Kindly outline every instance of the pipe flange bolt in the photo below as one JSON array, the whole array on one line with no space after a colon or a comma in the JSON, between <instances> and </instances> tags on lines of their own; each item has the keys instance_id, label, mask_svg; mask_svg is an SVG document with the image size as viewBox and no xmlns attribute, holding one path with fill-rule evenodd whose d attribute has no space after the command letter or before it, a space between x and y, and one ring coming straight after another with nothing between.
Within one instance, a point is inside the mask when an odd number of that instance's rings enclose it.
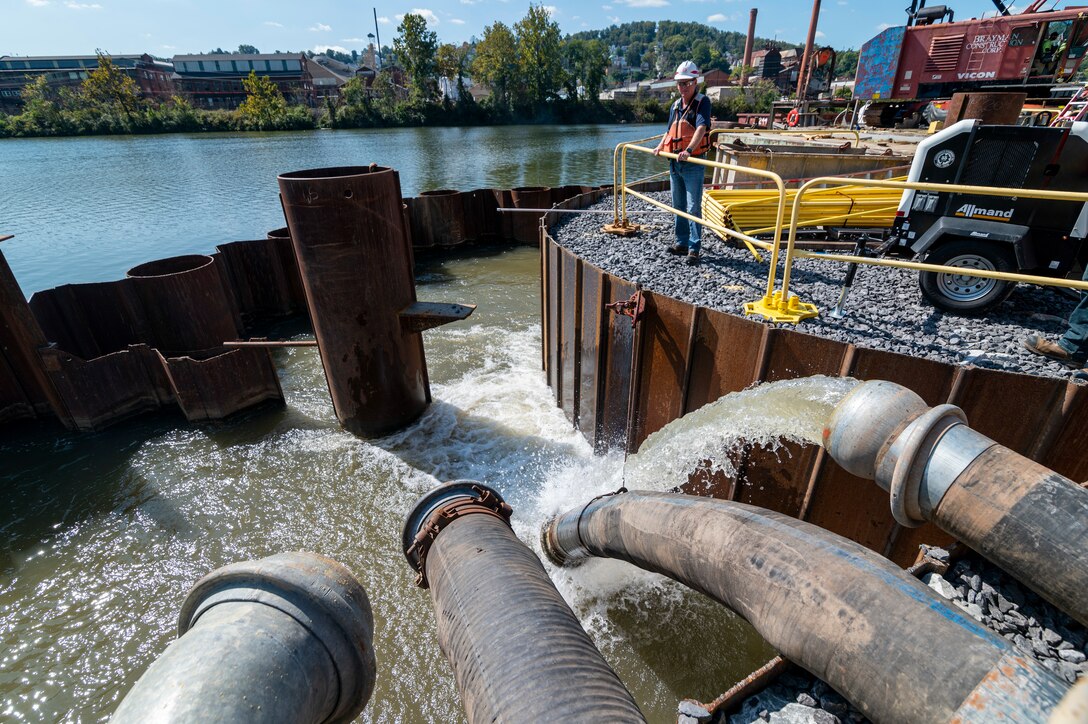
<instances>
[{"instance_id":1,"label":"pipe flange bolt","mask_svg":"<svg viewBox=\"0 0 1088 724\"><path fill-rule=\"evenodd\" d=\"M426 556L433 542L444 528L457 519L469 514L486 514L497 518L509 525L512 510L497 491L482 483L469 480L457 480L438 486L420 498L407 515L402 532L402 548L409 564L417 573L416 584L422 588L429 588L429 583L426 576Z\"/></svg>"}]
</instances>

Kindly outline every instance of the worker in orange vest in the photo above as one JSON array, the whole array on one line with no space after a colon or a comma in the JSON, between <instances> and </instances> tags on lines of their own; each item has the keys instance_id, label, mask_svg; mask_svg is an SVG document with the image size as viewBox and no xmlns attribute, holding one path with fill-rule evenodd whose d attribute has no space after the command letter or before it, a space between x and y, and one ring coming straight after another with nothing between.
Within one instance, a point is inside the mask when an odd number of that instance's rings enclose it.
<instances>
[{"instance_id":1,"label":"worker in orange vest","mask_svg":"<svg viewBox=\"0 0 1088 724\"><path fill-rule=\"evenodd\" d=\"M670 161L670 177L673 207L700 219L705 166L688 162L692 158L702 158L709 148L709 133L711 122L711 104L709 98L695 90L700 77L700 69L691 61L685 61L678 66L674 76L681 96L670 109L668 130L654 150L654 156L664 151L677 154L678 158ZM689 265L699 264L701 247L701 224L677 215L675 227L676 242L668 248L670 253L684 256Z\"/></svg>"}]
</instances>

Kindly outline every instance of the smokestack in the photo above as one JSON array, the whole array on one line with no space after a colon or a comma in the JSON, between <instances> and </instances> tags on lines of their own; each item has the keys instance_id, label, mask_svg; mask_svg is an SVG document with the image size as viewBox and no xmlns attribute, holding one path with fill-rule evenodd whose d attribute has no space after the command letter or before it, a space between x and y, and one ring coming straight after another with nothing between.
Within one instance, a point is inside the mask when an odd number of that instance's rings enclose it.
<instances>
[{"instance_id":1,"label":"smokestack","mask_svg":"<svg viewBox=\"0 0 1088 724\"><path fill-rule=\"evenodd\" d=\"M755 37L756 20L758 11L757 7L750 10L750 18L748 31L742 64L742 76L740 80L740 86L743 87L746 85L748 71L746 69L751 67L753 48Z\"/></svg>"},{"instance_id":2,"label":"smokestack","mask_svg":"<svg viewBox=\"0 0 1088 724\"><path fill-rule=\"evenodd\" d=\"M812 62L812 55L814 51L814 44L821 4L821 0L814 0L811 20L807 39L804 51L799 68L799 73L797 91L797 103L800 104L806 99L808 90L806 82L806 77L809 66Z\"/></svg>"}]
</instances>

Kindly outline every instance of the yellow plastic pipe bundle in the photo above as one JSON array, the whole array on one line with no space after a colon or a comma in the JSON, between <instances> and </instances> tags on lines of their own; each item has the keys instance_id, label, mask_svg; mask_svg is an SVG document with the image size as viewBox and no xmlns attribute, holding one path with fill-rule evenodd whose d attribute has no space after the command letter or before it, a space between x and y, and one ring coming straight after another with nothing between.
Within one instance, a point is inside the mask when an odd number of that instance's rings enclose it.
<instances>
[{"instance_id":1,"label":"yellow plastic pipe bundle","mask_svg":"<svg viewBox=\"0 0 1088 724\"><path fill-rule=\"evenodd\" d=\"M798 227L891 227L895 214L903 190L856 186L842 186L807 193L803 196L798 223ZM778 206L778 191L763 189L748 189L718 190L706 189L703 199L703 216L709 221L749 235L772 232L775 226L775 216ZM785 221L787 225L796 191L787 189Z\"/></svg>"}]
</instances>

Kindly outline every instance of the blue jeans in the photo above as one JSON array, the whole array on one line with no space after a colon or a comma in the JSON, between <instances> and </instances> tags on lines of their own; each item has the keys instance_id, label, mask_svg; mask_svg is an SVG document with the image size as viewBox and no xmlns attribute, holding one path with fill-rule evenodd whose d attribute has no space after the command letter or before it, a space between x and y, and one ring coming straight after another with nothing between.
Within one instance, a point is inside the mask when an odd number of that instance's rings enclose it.
<instances>
[{"instance_id":1,"label":"blue jeans","mask_svg":"<svg viewBox=\"0 0 1088 724\"><path fill-rule=\"evenodd\" d=\"M670 176L673 208L684 211L693 216L701 218L701 206L705 168L701 165L670 160ZM701 224L676 216L675 223L676 245L687 248L690 253L699 253L701 246Z\"/></svg>"},{"instance_id":2,"label":"blue jeans","mask_svg":"<svg viewBox=\"0 0 1088 724\"><path fill-rule=\"evenodd\" d=\"M1078 362L1084 363L1088 357L1088 294L1081 290L1079 303L1070 314L1069 320L1069 328L1063 337L1057 343L1070 354L1072 358ZM1088 282L1088 266L1081 278Z\"/></svg>"}]
</instances>

